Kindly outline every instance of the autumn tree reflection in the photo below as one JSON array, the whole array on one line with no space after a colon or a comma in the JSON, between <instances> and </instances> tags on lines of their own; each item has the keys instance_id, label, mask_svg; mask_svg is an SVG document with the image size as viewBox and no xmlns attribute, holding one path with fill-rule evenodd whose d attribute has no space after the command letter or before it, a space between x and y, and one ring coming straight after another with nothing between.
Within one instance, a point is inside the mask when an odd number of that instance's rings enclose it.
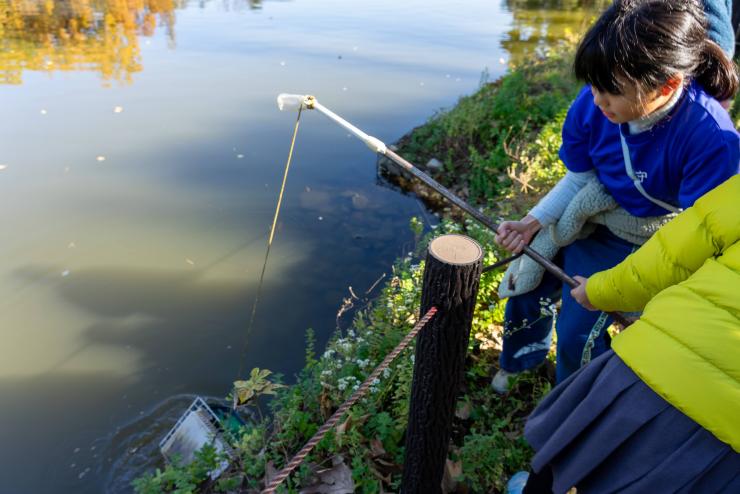
<instances>
[{"instance_id":1,"label":"autumn tree reflection","mask_svg":"<svg viewBox=\"0 0 740 494\"><path fill-rule=\"evenodd\" d=\"M21 84L24 70L46 71L50 73L54 71L86 70L98 72L106 83L113 81L130 82L133 74L142 70L138 36L152 36L158 27L165 29L170 42L174 44L175 9L183 7L187 0L0 0L0 84Z\"/></svg>"},{"instance_id":2,"label":"autumn tree reflection","mask_svg":"<svg viewBox=\"0 0 740 494\"><path fill-rule=\"evenodd\" d=\"M513 13L513 25L507 36L502 42L502 46L509 52L511 61L515 66L548 47L552 47L559 41L571 34L577 35L584 32L589 25L613 0L505 0L506 7Z\"/></svg>"}]
</instances>

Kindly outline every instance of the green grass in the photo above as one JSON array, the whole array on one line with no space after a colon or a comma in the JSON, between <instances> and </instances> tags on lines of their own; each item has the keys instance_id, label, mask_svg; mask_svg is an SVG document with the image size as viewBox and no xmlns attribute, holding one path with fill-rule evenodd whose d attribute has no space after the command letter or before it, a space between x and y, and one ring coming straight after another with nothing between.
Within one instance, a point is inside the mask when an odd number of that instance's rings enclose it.
<instances>
[{"instance_id":1,"label":"green grass","mask_svg":"<svg viewBox=\"0 0 740 494\"><path fill-rule=\"evenodd\" d=\"M452 110L442 112L401 140L400 151L412 161L424 163L434 156L444 162L444 173L437 177L443 184L466 192L470 202L491 204L513 184L506 171L522 152L521 147L539 136L543 128L562 119L563 112L575 96L579 87L570 75L570 47L566 45L543 58L522 66L496 82L485 82L475 94L461 98Z\"/></svg>"}]
</instances>

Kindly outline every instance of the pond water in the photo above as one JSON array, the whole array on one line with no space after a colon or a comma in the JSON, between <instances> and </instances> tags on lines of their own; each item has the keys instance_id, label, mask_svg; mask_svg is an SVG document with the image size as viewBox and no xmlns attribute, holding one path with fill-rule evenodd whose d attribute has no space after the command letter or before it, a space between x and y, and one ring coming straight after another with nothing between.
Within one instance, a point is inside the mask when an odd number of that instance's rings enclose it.
<instances>
[{"instance_id":1,"label":"pond water","mask_svg":"<svg viewBox=\"0 0 740 494\"><path fill-rule=\"evenodd\" d=\"M84 0L48 1L0 0L0 223L3 229L0 255L0 494L130 492L129 480L160 461L155 445L194 395L225 396L243 363L245 368L262 367L285 374L287 383L302 366L306 328L315 328L320 348L336 326L335 315L350 287L362 294L414 245L408 222L412 214L434 221L417 200L384 187L376 178L375 157L365 146L319 114L304 113L280 219L253 330L246 351L242 350L296 114L278 112L274 99L279 92L308 93L367 132L389 143L477 87L483 72L495 79L515 62L563 35L565 26L577 30L592 3L575 1L388 1L296 0L292 1Z\"/></svg>"}]
</instances>

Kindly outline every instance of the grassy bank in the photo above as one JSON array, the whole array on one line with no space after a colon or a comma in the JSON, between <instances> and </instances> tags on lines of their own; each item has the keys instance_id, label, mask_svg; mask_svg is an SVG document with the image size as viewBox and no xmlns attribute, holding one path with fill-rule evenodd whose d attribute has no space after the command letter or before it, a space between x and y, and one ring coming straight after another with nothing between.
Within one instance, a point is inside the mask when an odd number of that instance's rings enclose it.
<instances>
[{"instance_id":1,"label":"grassy bank","mask_svg":"<svg viewBox=\"0 0 740 494\"><path fill-rule=\"evenodd\" d=\"M493 247L492 234L470 221L445 220L425 234L421 220L413 218L410 226L417 235L416 252L395 264L392 277L366 309L356 311L351 328L336 333L324 350L316 351L311 331L307 333L306 363L295 384L277 389L269 385L271 376L257 372L244 387L251 391L247 406L254 406L261 393L277 393L270 403L271 413L245 427L231 442L238 456L228 471L215 483L205 482L206 474L220 459L208 448L189 467L169 466L135 481L136 492L230 492L245 489L259 490L269 476L287 462L410 329L418 316L424 249L431 237L448 232L462 232L478 240L486 249L485 265L504 255ZM487 208L492 217L518 217L565 171L557 156L564 113L579 87L569 76L571 49L565 44L546 57L513 69L508 75L493 83L484 82L475 94L462 98L454 108L436 115L399 141L400 154L420 163L435 157L445 165L434 177L470 201ZM531 453L521 436L525 418L551 386L551 365L519 378L506 398L497 397L489 388L490 377L496 367L504 307L495 292L503 272L486 273L481 280L463 387L459 400L447 465L446 492L500 493L511 473L526 467ZM413 347L399 357L366 396L320 444L285 485L287 491L323 492L320 486L329 477L346 479L348 473L356 493L398 492L413 366Z\"/></svg>"}]
</instances>

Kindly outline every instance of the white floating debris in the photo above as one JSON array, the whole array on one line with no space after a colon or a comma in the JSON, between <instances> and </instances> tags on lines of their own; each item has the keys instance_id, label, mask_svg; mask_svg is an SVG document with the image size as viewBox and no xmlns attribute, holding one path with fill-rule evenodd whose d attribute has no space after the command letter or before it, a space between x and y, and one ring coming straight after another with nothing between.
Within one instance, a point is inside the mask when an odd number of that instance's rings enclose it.
<instances>
[{"instance_id":1,"label":"white floating debris","mask_svg":"<svg viewBox=\"0 0 740 494\"><path fill-rule=\"evenodd\" d=\"M210 444L223 460L208 472L211 480L215 480L228 468L230 461L234 456L234 452L223 437L223 427L219 418L201 397L197 397L187 410L175 425L159 443L160 451L169 463L177 457L181 465L189 465L195 458L196 451L206 444Z\"/></svg>"},{"instance_id":2,"label":"white floating debris","mask_svg":"<svg viewBox=\"0 0 740 494\"><path fill-rule=\"evenodd\" d=\"M113 111L115 112L113 113L119 113L123 112L123 107L121 106L115 106Z\"/></svg>"},{"instance_id":3,"label":"white floating debris","mask_svg":"<svg viewBox=\"0 0 740 494\"><path fill-rule=\"evenodd\" d=\"M323 221L323 217L321 216L319 216L318 219L319 221Z\"/></svg>"},{"instance_id":4,"label":"white floating debris","mask_svg":"<svg viewBox=\"0 0 740 494\"><path fill-rule=\"evenodd\" d=\"M70 271L68 270L64 270L61 274L62 277L67 277L70 273Z\"/></svg>"},{"instance_id":5,"label":"white floating debris","mask_svg":"<svg viewBox=\"0 0 740 494\"><path fill-rule=\"evenodd\" d=\"M0 171L4 170L8 167L7 166L6 164L0 164Z\"/></svg>"},{"instance_id":6,"label":"white floating debris","mask_svg":"<svg viewBox=\"0 0 740 494\"><path fill-rule=\"evenodd\" d=\"M499 63L503 65L506 64L506 60L502 57L499 59Z\"/></svg>"},{"instance_id":7,"label":"white floating debris","mask_svg":"<svg viewBox=\"0 0 740 494\"><path fill-rule=\"evenodd\" d=\"M78 453L80 450L80 448L78 447L74 449L73 452L74 453Z\"/></svg>"},{"instance_id":8,"label":"white floating debris","mask_svg":"<svg viewBox=\"0 0 740 494\"><path fill-rule=\"evenodd\" d=\"M281 66L285 66L286 64L286 62L285 61L281 61L280 64Z\"/></svg>"},{"instance_id":9,"label":"white floating debris","mask_svg":"<svg viewBox=\"0 0 740 494\"><path fill-rule=\"evenodd\" d=\"M237 158L240 159L244 158L244 154L239 154L238 153Z\"/></svg>"},{"instance_id":10,"label":"white floating debris","mask_svg":"<svg viewBox=\"0 0 740 494\"><path fill-rule=\"evenodd\" d=\"M445 76L448 80L451 76L450 74L446 74Z\"/></svg>"},{"instance_id":11,"label":"white floating debris","mask_svg":"<svg viewBox=\"0 0 740 494\"><path fill-rule=\"evenodd\" d=\"M185 261L190 265L195 265L195 262L192 260L188 258L186 258Z\"/></svg>"},{"instance_id":12,"label":"white floating debris","mask_svg":"<svg viewBox=\"0 0 740 494\"><path fill-rule=\"evenodd\" d=\"M106 157L102 155L100 155L96 157L96 159L98 162L102 162L106 160Z\"/></svg>"},{"instance_id":13,"label":"white floating debris","mask_svg":"<svg viewBox=\"0 0 740 494\"><path fill-rule=\"evenodd\" d=\"M356 52L358 50L358 46L353 46L352 50Z\"/></svg>"},{"instance_id":14,"label":"white floating debris","mask_svg":"<svg viewBox=\"0 0 740 494\"><path fill-rule=\"evenodd\" d=\"M77 464L73 463L69 465L69 468L73 469L77 466L75 465Z\"/></svg>"},{"instance_id":15,"label":"white floating debris","mask_svg":"<svg viewBox=\"0 0 740 494\"><path fill-rule=\"evenodd\" d=\"M343 87L342 90L342 91L346 91L349 89L347 87Z\"/></svg>"}]
</instances>

